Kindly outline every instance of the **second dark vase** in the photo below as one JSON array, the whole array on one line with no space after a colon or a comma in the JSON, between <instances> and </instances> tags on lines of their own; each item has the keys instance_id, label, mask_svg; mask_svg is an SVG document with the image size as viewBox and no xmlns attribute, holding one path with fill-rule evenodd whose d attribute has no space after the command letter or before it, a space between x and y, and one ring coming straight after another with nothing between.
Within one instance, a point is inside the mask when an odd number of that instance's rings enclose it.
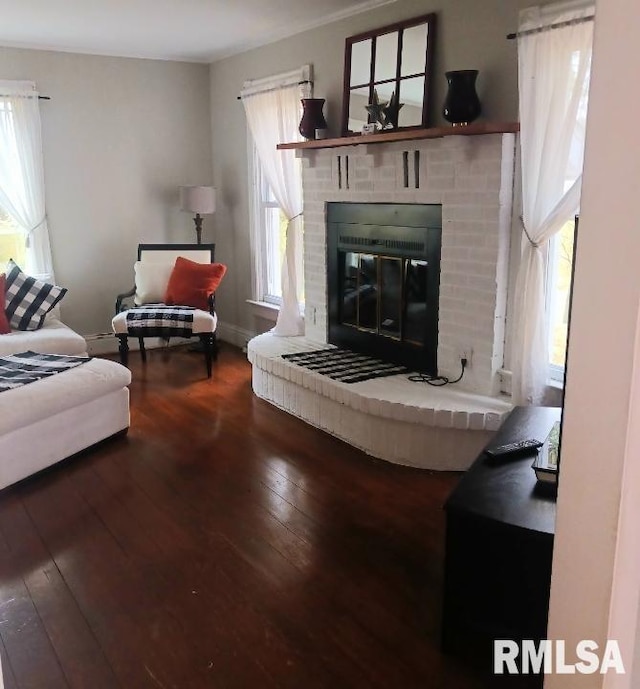
<instances>
[{"instance_id":1,"label":"second dark vase","mask_svg":"<svg viewBox=\"0 0 640 689\"><path fill-rule=\"evenodd\" d=\"M303 114L299 126L299 130L303 137L307 139L316 139L316 130L323 130L327 128L327 124L322 111L326 99L318 98L303 98L301 101L303 108Z\"/></svg>"},{"instance_id":2,"label":"second dark vase","mask_svg":"<svg viewBox=\"0 0 640 689\"><path fill-rule=\"evenodd\" d=\"M477 118L481 111L481 105L475 89L475 84L478 74L478 70L459 70L444 73L448 84L448 89L444 104L443 113L444 118L455 126L469 124Z\"/></svg>"}]
</instances>

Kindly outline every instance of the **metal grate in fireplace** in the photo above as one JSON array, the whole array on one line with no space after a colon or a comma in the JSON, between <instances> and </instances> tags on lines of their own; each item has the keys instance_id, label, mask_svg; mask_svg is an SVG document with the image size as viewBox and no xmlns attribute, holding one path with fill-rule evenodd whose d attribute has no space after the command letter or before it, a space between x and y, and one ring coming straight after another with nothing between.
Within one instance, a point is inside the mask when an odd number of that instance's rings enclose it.
<instances>
[{"instance_id":1,"label":"metal grate in fireplace","mask_svg":"<svg viewBox=\"0 0 640 689\"><path fill-rule=\"evenodd\" d=\"M354 246L372 247L379 251L380 249L413 252L425 252L425 242L384 238L386 239L372 239L369 237L364 237L344 235L340 235L339 242L344 245L347 244Z\"/></svg>"}]
</instances>

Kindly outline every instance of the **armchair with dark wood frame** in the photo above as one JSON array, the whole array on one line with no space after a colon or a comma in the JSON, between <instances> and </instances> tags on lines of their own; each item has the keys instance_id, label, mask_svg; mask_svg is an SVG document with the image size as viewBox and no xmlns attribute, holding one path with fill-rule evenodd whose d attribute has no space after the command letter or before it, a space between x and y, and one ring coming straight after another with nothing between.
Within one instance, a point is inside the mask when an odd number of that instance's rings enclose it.
<instances>
[{"instance_id":1,"label":"armchair with dark wood frame","mask_svg":"<svg viewBox=\"0 0 640 689\"><path fill-rule=\"evenodd\" d=\"M130 309L143 306L136 297L138 287L135 285L131 290L117 295L115 306L115 315L112 321L113 330L119 341L119 351L121 363L127 367L129 350L128 337L134 337L138 339L142 361L146 363L145 337L161 337L168 341L171 335L162 333L162 328L154 327L149 331L149 335L139 335L139 328L135 334L130 333L126 314ZM178 256L200 263L214 263L215 244L139 244L137 254L139 262L155 263L164 266L172 266ZM216 337L217 317L215 311L215 292L208 295L208 311L195 309L194 313L192 335L199 337L204 352L208 377L212 376L212 363L217 357L217 341ZM133 298L134 305L128 307L127 302ZM192 336L185 333L185 337Z\"/></svg>"}]
</instances>

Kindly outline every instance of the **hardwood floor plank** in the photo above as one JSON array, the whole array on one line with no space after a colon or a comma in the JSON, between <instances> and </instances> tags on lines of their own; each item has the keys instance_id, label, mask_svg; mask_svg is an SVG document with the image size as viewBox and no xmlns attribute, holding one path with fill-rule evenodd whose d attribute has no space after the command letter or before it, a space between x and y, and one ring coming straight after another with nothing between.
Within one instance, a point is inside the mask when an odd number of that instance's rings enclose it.
<instances>
[{"instance_id":1,"label":"hardwood floor plank","mask_svg":"<svg viewBox=\"0 0 640 689\"><path fill-rule=\"evenodd\" d=\"M307 564L295 548L305 544L304 539L296 538L290 527L276 521L271 515L258 512L256 524L260 526L262 532L261 536L269 541L277 551L299 569L303 570ZM206 482L211 494L211 500L196 498L189 501L197 505L223 505L227 517L232 511L234 506L225 504L225 494L230 487L234 496L242 493L240 486L230 486L227 477L221 476L219 471L220 453L215 453L217 465L212 463L210 467L217 466L216 477ZM340 588L342 597L354 602L354 613L357 618L362 611L364 605L377 608L375 629L389 630L393 628L386 619L384 608L377 602L375 597L367 598L359 595L359 590L353 588L352 579L346 579ZM156 471L161 466L160 457L161 449L157 448L153 462ZM252 509L260 505L260 495L254 490L252 494ZM246 522L251 514L245 513L234 516L234 521ZM366 643L375 647L375 637L369 636ZM359 628L358 633L362 635L368 634L368 630ZM336 644L344 650L344 643L340 640L336 640ZM397 677L384 680L387 687L389 681L398 681ZM210 486L217 486L219 490L213 492ZM356 663L360 656L352 653ZM266 526L269 530L267 535L264 531ZM380 677L380 673L375 674L376 679ZM335 578L335 568L331 576ZM223 517L218 515L216 522ZM354 625L360 622L354 619ZM317 613L322 615L322 610ZM427 658L424 663L429 663Z\"/></svg>"},{"instance_id":2,"label":"hardwood floor plank","mask_svg":"<svg viewBox=\"0 0 640 689\"><path fill-rule=\"evenodd\" d=\"M8 654L1 636L0 634L0 676L2 679L0 686L3 686L3 689L16 689L18 685L17 685L11 664Z\"/></svg>"},{"instance_id":3,"label":"hardwood floor plank","mask_svg":"<svg viewBox=\"0 0 640 689\"><path fill-rule=\"evenodd\" d=\"M183 681L183 686L198 687L201 674L189 665L188 648L181 641L181 623L165 611L163 603L147 585L144 571L135 570L124 552L86 502L73 489L67 476L51 484L46 494L32 493L24 502L42 537L96 636L100 641L106 656L123 686L130 682L135 686L171 685ZM158 644L158 638L167 638L169 642ZM182 679L186 673L190 678L186 684Z\"/></svg>"},{"instance_id":4,"label":"hardwood floor plank","mask_svg":"<svg viewBox=\"0 0 640 689\"><path fill-rule=\"evenodd\" d=\"M0 532L0 636L4 647L9 658L13 676L17 685L38 689L68 689L68 685L49 639L23 579L23 574L20 567L7 543L6 531L3 527Z\"/></svg>"},{"instance_id":5,"label":"hardwood floor plank","mask_svg":"<svg viewBox=\"0 0 640 689\"><path fill-rule=\"evenodd\" d=\"M0 609L0 646L8 687L201 688L322 689L326 687L482 689L496 684L439 652L444 530L442 506L458 477L398 467L377 461L257 399L250 390L250 367L239 351L224 345L211 380L204 378L201 356L181 348L149 351L147 366L132 352L131 427L128 436L100 446L0 494L0 593L19 600ZM31 649L43 655L28 667Z\"/></svg>"},{"instance_id":6,"label":"hardwood floor plank","mask_svg":"<svg viewBox=\"0 0 640 689\"><path fill-rule=\"evenodd\" d=\"M261 504L265 511L271 511L271 515L258 514L259 522L268 524L271 518L281 520L281 524L287 530L300 536L304 544L305 538L308 544L312 544L315 537L313 533L320 517L316 515L316 522L311 521L296 508L280 499L270 491L266 491L267 495L263 497L264 489L264 483L252 485L253 497L257 504ZM216 502L224 501L224 495L216 495L214 498ZM239 492L240 488L237 484L233 486L234 495ZM341 539L341 533L332 533L332 538ZM219 483L220 476L218 475L216 480L212 479L209 484ZM391 548L391 554L398 552L399 548ZM281 512L287 512L286 516L281 518ZM291 520L297 516L296 524ZM379 562L379 552L375 557ZM366 542L367 533L363 536ZM216 462L221 458L216 457ZM299 564L304 567L304 562ZM229 487L225 484L225 490ZM345 547L349 547L348 543Z\"/></svg>"},{"instance_id":7,"label":"hardwood floor plank","mask_svg":"<svg viewBox=\"0 0 640 689\"><path fill-rule=\"evenodd\" d=\"M205 566L208 561L226 560L230 556L237 559L238 557L225 539L218 534L200 528L200 523L185 510L184 502L174 501L175 493L160 481L155 473L151 472L147 475L140 475L140 479L145 488L155 499L155 503L140 488L132 496L132 484L127 481L126 503L162 547L169 552L175 549L180 552L173 554L184 562L190 564L197 560L197 566ZM104 464L98 469L101 476L111 481L114 492L122 495L123 474L113 467ZM234 580L232 575L221 580L221 585L225 587ZM218 575L222 572L218 566L213 574ZM170 518L163 508L167 508L171 514ZM156 491L150 489L156 482ZM156 456L153 461L158 461ZM173 510L174 504L177 509Z\"/></svg>"},{"instance_id":8,"label":"hardwood floor plank","mask_svg":"<svg viewBox=\"0 0 640 689\"><path fill-rule=\"evenodd\" d=\"M237 441L233 445L235 451L241 454L242 448L238 446ZM218 452L216 454L216 462L220 463L222 453ZM215 483L219 483L219 481L213 480L207 482L208 486ZM440 514L441 508L441 502L438 506L438 510ZM237 486L235 491L234 489L234 495L238 494ZM314 433L319 433L314 429L309 429ZM216 501L219 501L220 497L216 495ZM244 433L244 429L242 429L243 435L247 435ZM199 452L197 452L195 456L199 456ZM197 503L201 502L200 500L196 500ZM221 478L218 475L216 478L217 479ZM304 429L309 428L305 426ZM301 422L296 422L299 424ZM364 461L369 461L368 459ZM254 494L254 498L256 497Z\"/></svg>"},{"instance_id":9,"label":"hardwood floor plank","mask_svg":"<svg viewBox=\"0 0 640 689\"><path fill-rule=\"evenodd\" d=\"M21 502L15 497L0 502L0 528L11 551L14 566L25 572L24 583L54 649L70 687L80 689L89 685L94 689L111 689L119 685L100 647L60 573L38 535Z\"/></svg>"},{"instance_id":10,"label":"hardwood floor plank","mask_svg":"<svg viewBox=\"0 0 640 689\"><path fill-rule=\"evenodd\" d=\"M282 610L286 608L284 593L293 589L299 577L298 573L284 557L274 548L230 517L225 507L218 504L217 509L222 511L215 517L212 525L215 530L206 527L210 522L202 516L198 503L192 496L187 500L177 497L157 472L160 458L156 451L151 466L137 465L137 477L146 490L156 489L155 498L158 503L176 507L175 512L188 531L196 524L196 537L202 526L210 548L214 548L214 560L217 564L216 571L212 572L209 567L212 558L203 564L205 576L213 576L219 573L228 581L249 595L259 610L271 605L272 600ZM301 635L306 635L307 621L306 617L295 628L292 638L298 643ZM330 643L329 639L321 641L313 637L309 642L315 649L318 656L322 659L323 644ZM339 658L344 655L339 646L332 646L327 653L335 666ZM205 500L209 511L216 501ZM273 617L273 611L269 608L268 614ZM351 676L352 668L345 676ZM225 527L220 531L221 524Z\"/></svg>"},{"instance_id":11,"label":"hardwood floor plank","mask_svg":"<svg viewBox=\"0 0 640 689\"><path fill-rule=\"evenodd\" d=\"M144 573L147 588L153 590L162 602L164 611L175 619L179 619L185 636L189 641L191 662L205 670L225 687L263 686L268 687L275 686L263 670L229 632L229 627L221 621L238 612L224 605L224 598L210 595L185 573L184 561L168 555L141 529L131 528L136 520L119 498L99 477L90 467L82 467L71 477L76 487L99 517L130 560L132 566ZM228 659L235 656L234 664L229 667ZM190 630L199 630L196 635Z\"/></svg>"}]
</instances>

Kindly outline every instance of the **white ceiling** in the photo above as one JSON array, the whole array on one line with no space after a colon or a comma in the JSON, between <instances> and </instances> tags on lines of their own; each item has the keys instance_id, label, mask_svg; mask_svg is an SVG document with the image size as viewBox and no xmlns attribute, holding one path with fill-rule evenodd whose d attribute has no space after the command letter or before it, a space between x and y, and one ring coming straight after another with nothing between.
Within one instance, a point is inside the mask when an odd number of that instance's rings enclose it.
<instances>
[{"instance_id":1,"label":"white ceiling","mask_svg":"<svg viewBox=\"0 0 640 689\"><path fill-rule=\"evenodd\" d=\"M209 62L378 6L390 3L394 0L18 0L4 0L0 15L0 45L7 46L104 55L200 62Z\"/></svg>"}]
</instances>

